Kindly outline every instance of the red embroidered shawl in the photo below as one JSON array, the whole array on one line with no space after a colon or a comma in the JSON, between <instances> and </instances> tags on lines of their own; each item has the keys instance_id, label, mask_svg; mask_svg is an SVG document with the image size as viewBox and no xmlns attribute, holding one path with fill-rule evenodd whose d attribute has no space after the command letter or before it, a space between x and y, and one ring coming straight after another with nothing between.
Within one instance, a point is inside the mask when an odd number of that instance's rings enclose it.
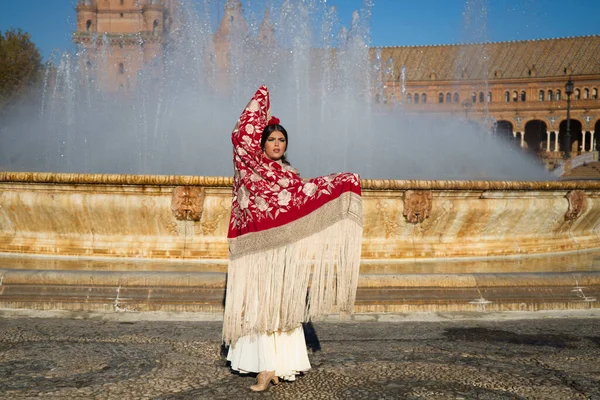
<instances>
[{"instance_id":1,"label":"red embroidered shawl","mask_svg":"<svg viewBox=\"0 0 600 400\"><path fill-rule=\"evenodd\" d=\"M228 238L234 239L286 225L304 217L345 193L361 194L360 180L358 174L338 173L303 181L293 170L278 162L269 159L262 151L260 144L261 134L271 116L269 92L266 86L261 86L243 112L232 134L234 166L235 170L234 177L232 207ZM327 226L335 221L329 220L322 224L317 223L301 236L311 234L322 226ZM286 238L273 238L272 247L285 243ZM233 256L237 255L239 246L234 244L232 250ZM340 210L337 220L344 215L344 210ZM361 221L361 216L357 215L356 220ZM294 232L296 237L301 232ZM346 212L352 213L353 209Z\"/></svg>"}]
</instances>

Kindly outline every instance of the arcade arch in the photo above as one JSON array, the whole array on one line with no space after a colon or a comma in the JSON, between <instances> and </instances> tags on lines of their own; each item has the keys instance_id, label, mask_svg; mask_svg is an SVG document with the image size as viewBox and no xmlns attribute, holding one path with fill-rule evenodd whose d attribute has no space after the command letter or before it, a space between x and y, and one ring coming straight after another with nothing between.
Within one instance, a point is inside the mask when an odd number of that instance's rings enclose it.
<instances>
[{"instance_id":1,"label":"arcade arch","mask_svg":"<svg viewBox=\"0 0 600 400\"><path fill-rule=\"evenodd\" d=\"M524 141L528 150L533 153L539 153L545 150L549 147L549 143L550 139L547 134L547 126L545 122L540 120L531 120L525 124L524 137Z\"/></svg>"},{"instance_id":2,"label":"arcade arch","mask_svg":"<svg viewBox=\"0 0 600 400\"><path fill-rule=\"evenodd\" d=\"M520 146L520 138L517 138L513 131L513 125L510 121L504 120L498 120L495 124L493 129L493 133L495 134L498 139L506 141L510 143L514 143Z\"/></svg>"},{"instance_id":3,"label":"arcade arch","mask_svg":"<svg viewBox=\"0 0 600 400\"><path fill-rule=\"evenodd\" d=\"M577 119L571 118L570 123L571 150L571 155L576 155L581 152L585 151L583 145L582 122ZM559 127L560 147L561 151L565 151L566 147L566 131L567 119L561 121Z\"/></svg>"}]
</instances>

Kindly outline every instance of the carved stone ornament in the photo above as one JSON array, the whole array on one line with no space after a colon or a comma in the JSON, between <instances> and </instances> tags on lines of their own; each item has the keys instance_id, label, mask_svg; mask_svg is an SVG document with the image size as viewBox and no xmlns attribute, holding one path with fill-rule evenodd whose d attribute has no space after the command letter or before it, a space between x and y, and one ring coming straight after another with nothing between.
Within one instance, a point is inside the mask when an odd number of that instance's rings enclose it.
<instances>
[{"instance_id":1,"label":"carved stone ornament","mask_svg":"<svg viewBox=\"0 0 600 400\"><path fill-rule=\"evenodd\" d=\"M422 223L425 219L429 217L432 207L432 192L423 190L406 190L403 198L404 204L403 215L410 224Z\"/></svg>"},{"instance_id":2,"label":"carved stone ornament","mask_svg":"<svg viewBox=\"0 0 600 400\"><path fill-rule=\"evenodd\" d=\"M176 219L179 220L198 221L201 219L205 194L203 188L188 186L178 186L173 191L171 202L171 209Z\"/></svg>"},{"instance_id":3,"label":"carved stone ornament","mask_svg":"<svg viewBox=\"0 0 600 400\"><path fill-rule=\"evenodd\" d=\"M572 221L576 219L585 211L586 203L586 196L584 191L580 190L571 190L566 196L568 200L569 204L567 212L565 214L565 221Z\"/></svg>"}]
</instances>

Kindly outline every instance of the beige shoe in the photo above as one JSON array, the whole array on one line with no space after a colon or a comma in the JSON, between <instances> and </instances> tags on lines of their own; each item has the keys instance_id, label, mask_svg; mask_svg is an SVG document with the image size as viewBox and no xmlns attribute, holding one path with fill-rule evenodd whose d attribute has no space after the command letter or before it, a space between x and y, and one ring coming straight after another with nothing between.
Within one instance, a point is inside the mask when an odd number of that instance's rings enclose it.
<instances>
[{"instance_id":1,"label":"beige shoe","mask_svg":"<svg viewBox=\"0 0 600 400\"><path fill-rule=\"evenodd\" d=\"M261 371L257 376L257 383L249 388L254 392L258 392L267 390L271 381L276 386L279 382L279 378L275 375L275 371Z\"/></svg>"}]
</instances>

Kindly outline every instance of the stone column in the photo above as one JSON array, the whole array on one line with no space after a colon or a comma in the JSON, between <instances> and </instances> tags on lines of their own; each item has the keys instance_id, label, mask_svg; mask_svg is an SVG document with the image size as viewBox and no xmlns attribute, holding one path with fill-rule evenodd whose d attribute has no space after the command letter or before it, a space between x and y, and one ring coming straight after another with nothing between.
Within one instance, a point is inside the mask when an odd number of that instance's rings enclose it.
<instances>
[{"instance_id":1,"label":"stone column","mask_svg":"<svg viewBox=\"0 0 600 400\"><path fill-rule=\"evenodd\" d=\"M587 133L586 131L582 131L582 142L580 148L580 150L582 153L587 151L585 146L586 142Z\"/></svg>"},{"instance_id":2,"label":"stone column","mask_svg":"<svg viewBox=\"0 0 600 400\"><path fill-rule=\"evenodd\" d=\"M555 138L554 147L554 152L558 152L559 150L559 141L558 139L559 135L559 131L554 131L554 140Z\"/></svg>"},{"instance_id":3,"label":"stone column","mask_svg":"<svg viewBox=\"0 0 600 400\"><path fill-rule=\"evenodd\" d=\"M516 138L519 134L520 136L520 145L522 149L524 146L524 132L514 131L513 132L513 137L515 137Z\"/></svg>"},{"instance_id":4,"label":"stone column","mask_svg":"<svg viewBox=\"0 0 600 400\"><path fill-rule=\"evenodd\" d=\"M591 136L590 145L590 151L596 151L594 144L594 130L591 130L590 132Z\"/></svg>"},{"instance_id":5,"label":"stone column","mask_svg":"<svg viewBox=\"0 0 600 400\"><path fill-rule=\"evenodd\" d=\"M549 131L547 131L546 152L550 152L550 142L551 132Z\"/></svg>"},{"instance_id":6,"label":"stone column","mask_svg":"<svg viewBox=\"0 0 600 400\"><path fill-rule=\"evenodd\" d=\"M521 138L520 144L521 148L524 148L524 132L517 132L520 133L520 140Z\"/></svg>"}]
</instances>

